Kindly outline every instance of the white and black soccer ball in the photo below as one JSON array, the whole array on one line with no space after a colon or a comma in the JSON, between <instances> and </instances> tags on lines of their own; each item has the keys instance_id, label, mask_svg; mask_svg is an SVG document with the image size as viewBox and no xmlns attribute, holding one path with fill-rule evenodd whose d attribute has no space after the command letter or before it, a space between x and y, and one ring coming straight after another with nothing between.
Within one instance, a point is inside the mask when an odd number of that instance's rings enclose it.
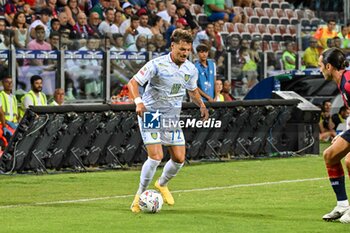
<instances>
[{"instance_id":1,"label":"white and black soccer ball","mask_svg":"<svg viewBox=\"0 0 350 233\"><path fill-rule=\"evenodd\" d=\"M160 211L162 207L163 203L163 199L160 193L155 190L146 190L140 195L139 204L140 208L143 212L150 213L156 213Z\"/></svg>"}]
</instances>

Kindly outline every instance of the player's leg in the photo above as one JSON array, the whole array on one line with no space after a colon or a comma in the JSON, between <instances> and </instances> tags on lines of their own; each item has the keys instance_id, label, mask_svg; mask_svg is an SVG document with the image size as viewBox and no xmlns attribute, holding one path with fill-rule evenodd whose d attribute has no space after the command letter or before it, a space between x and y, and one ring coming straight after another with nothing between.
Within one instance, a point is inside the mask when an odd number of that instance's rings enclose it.
<instances>
[{"instance_id":1,"label":"player's leg","mask_svg":"<svg viewBox=\"0 0 350 233\"><path fill-rule=\"evenodd\" d=\"M350 223L350 207L342 216L340 219L340 222L345 223ZM350 176L350 153L348 153L345 158L345 164L348 172L349 178Z\"/></svg>"},{"instance_id":2,"label":"player's leg","mask_svg":"<svg viewBox=\"0 0 350 233\"><path fill-rule=\"evenodd\" d=\"M132 212L138 212L140 211L139 202L139 198L142 193L146 190L153 178L157 168L161 161L163 157L163 153L162 146L161 144L152 144L150 145L146 145L148 156L147 160L144 163L141 170L140 180L139 187L133 201L131 208Z\"/></svg>"},{"instance_id":3,"label":"player's leg","mask_svg":"<svg viewBox=\"0 0 350 233\"><path fill-rule=\"evenodd\" d=\"M172 205L174 204L174 199L169 190L167 186L168 182L174 177L175 177L182 167L184 163L185 159L185 147L184 145L181 145L177 146L173 146L169 147L169 152L171 156L171 158L165 165L163 169L163 172L160 178L156 181L155 186L161 193L163 197L165 203Z\"/></svg>"},{"instance_id":4,"label":"player's leg","mask_svg":"<svg viewBox=\"0 0 350 233\"><path fill-rule=\"evenodd\" d=\"M347 130L342 136L338 137L334 143L329 147L325 150L323 154L328 174L332 187L336 195L337 201L337 206L329 213L323 216L323 219L327 221L332 221L341 217L344 213L349 207L349 204L346 192L345 185L344 173L343 168L341 163L341 159L346 156L350 149L350 134Z\"/></svg>"}]
</instances>

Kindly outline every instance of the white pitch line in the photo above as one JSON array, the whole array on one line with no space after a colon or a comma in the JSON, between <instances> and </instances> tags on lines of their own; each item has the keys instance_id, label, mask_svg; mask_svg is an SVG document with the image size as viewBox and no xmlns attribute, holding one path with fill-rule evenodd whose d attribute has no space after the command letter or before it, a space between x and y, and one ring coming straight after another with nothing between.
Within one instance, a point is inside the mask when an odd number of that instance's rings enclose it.
<instances>
[{"instance_id":1,"label":"white pitch line","mask_svg":"<svg viewBox=\"0 0 350 233\"><path fill-rule=\"evenodd\" d=\"M171 192L173 193L180 193L197 192L217 190L231 189L245 187L250 187L263 186L280 184L291 183L295 183L313 181L323 180L327 178L324 177L322 178L314 178L302 179L290 180L286 180L271 182L254 183L248 184L241 184L226 186L216 187L200 188L184 190L175 190ZM22 204L6 205L0 206L0 209L11 208L15 208L33 206L40 206L60 204L75 203L96 201L113 199L126 198L134 197L134 194L130 194L128 195L124 195L110 196L94 198L90 198L71 200L67 200L47 202L26 203Z\"/></svg>"}]
</instances>

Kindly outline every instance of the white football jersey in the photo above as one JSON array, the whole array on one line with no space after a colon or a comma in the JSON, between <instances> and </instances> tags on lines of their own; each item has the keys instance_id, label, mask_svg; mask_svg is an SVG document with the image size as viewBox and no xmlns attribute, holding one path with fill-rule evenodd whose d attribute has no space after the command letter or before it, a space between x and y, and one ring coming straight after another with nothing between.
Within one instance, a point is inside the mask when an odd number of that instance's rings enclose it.
<instances>
[{"instance_id":1,"label":"white football jersey","mask_svg":"<svg viewBox=\"0 0 350 233\"><path fill-rule=\"evenodd\" d=\"M146 63L133 78L142 86L148 81L145 91L142 97L143 102L147 110L152 112L158 110L163 113L176 114L180 114L182 102L187 90L194 91L197 87L198 72L193 63L187 60L179 67L171 60L171 53L156 58Z\"/></svg>"}]
</instances>

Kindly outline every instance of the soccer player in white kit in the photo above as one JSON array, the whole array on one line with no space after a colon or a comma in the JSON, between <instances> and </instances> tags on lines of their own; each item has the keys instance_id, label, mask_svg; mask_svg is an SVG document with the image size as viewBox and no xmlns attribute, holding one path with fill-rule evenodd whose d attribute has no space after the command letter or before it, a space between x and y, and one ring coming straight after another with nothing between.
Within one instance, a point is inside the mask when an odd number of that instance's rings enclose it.
<instances>
[{"instance_id":1,"label":"soccer player in white kit","mask_svg":"<svg viewBox=\"0 0 350 233\"><path fill-rule=\"evenodd\" d=\"M173 206L174 200L167 186L169 180L177 174L183 165L185 160L185 140L181 129L176 127L172 128L158 129L145 129L144 124L144 112L152 112L155 120L161 113L162 118L174 121L178 120L180 115L183 98L187 89L191 99L200 109L202 120L207 120L209 116L208 111L200 96L197 86L198 73L195 67L187 58L192 49L192 44L193 40L190 32L180 29L176 29L173 33L171 39L171 52L147 62L129 82L128 87L136 105L136 112L138 117L141 135L146 146L148 154L148 158L143 165L141 171L139 187L131 206L131 210L136 213L140 212L139 201L140 194L145 191L152 180L157 168L163 157L162 145L167 145L172 158L165 164L161 177L155 182L155 186L161 193L165 203ZM139 86L143 86L148 81L142 100L139 93Z\"/></svg>"}]
</instances>

